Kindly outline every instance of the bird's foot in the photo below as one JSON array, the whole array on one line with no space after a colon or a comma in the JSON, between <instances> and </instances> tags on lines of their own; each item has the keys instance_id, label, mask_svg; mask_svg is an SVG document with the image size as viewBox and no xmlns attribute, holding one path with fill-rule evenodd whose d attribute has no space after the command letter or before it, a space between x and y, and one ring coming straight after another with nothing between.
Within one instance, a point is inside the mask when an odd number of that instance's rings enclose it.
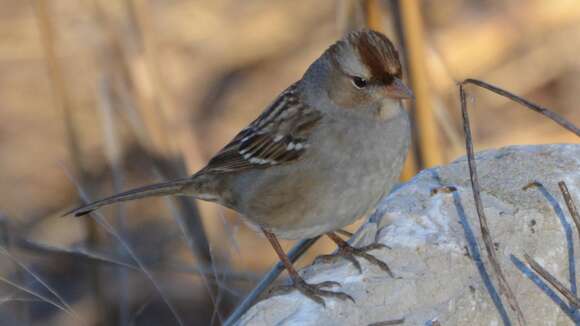
<instances>
[{"instance_id":1,"label":"bird's foot","mask_svg":"<svg viewBox=\"0 0 580 326\"><path fill-rule=\"evenodd\" d=\"M341 284L337 282L329 281L313 284L307 283L300 277L293 280L293 284L285 286L280 286L271 290L269 295L279 295L288 293L294 290L297 290L307 297L326 308L324 297L332 298L336 298L344 301L349 300L354 303L356 301L349 295L342 292L335 292L321 289L327 287L341 286Z\"/></svg>"},{"instance_id":2,"label":"bird's foot","mask_svg":"<svg viewBox=\"0 0 580 326\"><path fill-rule=\"evenodd\" d=\"M362 268L356 257L364 258L365 259L372 264L377 266L391 277L395 277L387 264L381 260L370 254L367 252L372 250L390 248L384 244L376 243L359 248L354 247L345 242L345 243L340 244L337 252L333 254L320 256L316 258L315 262L323 262L330 263L334 262L338 259L343 258L351 262L360 273L362 273Z\"/></svg>"}]
</instances>

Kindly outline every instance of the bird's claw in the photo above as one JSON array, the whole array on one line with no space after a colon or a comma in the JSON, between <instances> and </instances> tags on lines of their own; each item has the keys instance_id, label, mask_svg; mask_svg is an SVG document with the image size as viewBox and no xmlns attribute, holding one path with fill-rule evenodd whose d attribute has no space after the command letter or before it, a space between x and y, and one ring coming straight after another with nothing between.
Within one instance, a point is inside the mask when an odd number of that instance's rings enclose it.
<instances>
[{"instance_id":1,"label":"bird's claw","mask_svg":"<svg viewBox=\"0 0 580 326\"><path fill-rule=\"evenodd\" d=\"M335 292L321 289L324 288L341 286L341 284L333 281L329 281L313 284L306 283L301 277L297 279L293 280L293 284L286 286L281 286L271 290L269 295L279 295L288 293L293 290L297 290L304 295L324 307L326 307L324 297L332 298L336 298L344 301L349 300L354 303L356 301L349 295L342 292Z\"/></svg>"},{"instance_id":2,"label":"bird's claw","mask_svg":"<svg viewBox=\"0 0 580 326\"><path fill-rule=\"evenodd\" d=\"M380 243L373 243L373 244L359 248L354 247L347 244L340 246L336 253L329 255L323 255L316 258L315 262L326 262L328 263L333 262L340 258L343 258L351 262L358 271L362 274L362 268L355 256L363 258L372 264L377 266L391 277L395 277L387 264L367 252L369 251L379 249L390 249L390 247Z\"/></svg>"}]
</instances>

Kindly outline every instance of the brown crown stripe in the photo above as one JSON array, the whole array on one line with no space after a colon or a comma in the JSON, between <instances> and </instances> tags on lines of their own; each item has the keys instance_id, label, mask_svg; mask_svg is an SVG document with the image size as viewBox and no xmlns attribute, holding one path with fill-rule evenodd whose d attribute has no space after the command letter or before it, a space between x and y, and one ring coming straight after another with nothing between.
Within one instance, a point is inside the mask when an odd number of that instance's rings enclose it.
<instances>
[{"instance_id":1,"label":"brown crown stripe","mask_svg":"<svg viewBox=\"0 0 580 326\"><path fill-rule=\"evenodd\" d=\"M401 69L398 57L398 54L394 46L387 37L381 34L373 31L366 31L368 32L357 33L353 39L362 60L369 69L374 80L379 81L388 82L392 81L393 77L401 77Z\"/></svg>"}]
</instances>

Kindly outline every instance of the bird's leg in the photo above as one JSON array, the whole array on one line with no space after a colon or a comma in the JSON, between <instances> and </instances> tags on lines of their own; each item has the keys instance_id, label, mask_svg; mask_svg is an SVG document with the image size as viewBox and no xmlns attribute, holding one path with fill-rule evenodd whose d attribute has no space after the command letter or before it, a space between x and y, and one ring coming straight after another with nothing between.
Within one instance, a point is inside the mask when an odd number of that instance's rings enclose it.
<instances>
[{"instance_id":1,"label":"bird's leg","mask_svg":"<svg viewBox=\"0 0 580 326\"><path fill-rule=\"evenodd\" d=\"M352 263L361 273L362 271L360 264L355 257L356 256L363 258L370 262L372 264L377 266L382 270L386 272L389 276L394 277L392 272L386 263L378 259L374 256L366 252L377 249L388 248L387 246L379 243L375 243L361 248L356 248L352 246L333 232L325 233L331 240L337 244L339 250L334 254L320 256L315 260L325 262L331 262L341 257L346 259Z\"/></svg>"},{"instance_id":2,"label":"bird's leg","mask_svg":"<svg viewBox=\"0 0 580 326\"><path fill-rule=\"evenodd\" d=\"M287 270L292 281L292 285L279 287L269 293L276 294L286 293L294 289L296 289L309 298L325 307L325 303L323 297L328 297L337 298L343 300L350 300L354 302L354 299L349 295L342 292L336 292L324 290L321 288L326 287L340 286L341 283L330 281L314 284L306 283L294 268L290 260L282 248L275 235L272 233L262 228L262 230L266 237L269 241Z\"/></svg>"}]
</instances>

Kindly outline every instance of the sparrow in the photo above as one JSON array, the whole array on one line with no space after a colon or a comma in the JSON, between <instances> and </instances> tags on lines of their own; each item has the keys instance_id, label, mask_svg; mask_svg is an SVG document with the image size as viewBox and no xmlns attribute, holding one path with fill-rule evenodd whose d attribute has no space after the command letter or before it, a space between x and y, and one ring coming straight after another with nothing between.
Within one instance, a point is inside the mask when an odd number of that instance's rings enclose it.
<instances>
[{"instance_id":1,"label":"sparrow","mask_svg":"<svg viewBox=\"0 0 580 326\"><path fill-rule=\"evenodd\" d=\"M283 91L257 118L241 131L210 160L206 166L190 177L142 187L128 191L84 205L69 212L77 216L85 215L100 207L118 202L154 196L190 196L198 199L217 203L238 212L249 224L264 233L285 266L292 281L291 288L296 289L313 300L324 305L324 297L353 300L348 294L323 289L337 284L336 282L308 283L297 272L278 242L278 238L291 239L303 239L325 234L339 246L336 254L323 256L322 260L332 260L334 256L348 258L360 271L360 265L354 256L366 259L392 275L388 265L366 252L383 246L376 244L361 248L352 247L334 232L368 214L396 183L406 156L411 136L409 118L401 100L413 98L412 91L402 82L402 68L397 49L386 36L373 30L365 29L351 32L332 45L308 67L302 78Z\"/></svg>"}]
</instances>

